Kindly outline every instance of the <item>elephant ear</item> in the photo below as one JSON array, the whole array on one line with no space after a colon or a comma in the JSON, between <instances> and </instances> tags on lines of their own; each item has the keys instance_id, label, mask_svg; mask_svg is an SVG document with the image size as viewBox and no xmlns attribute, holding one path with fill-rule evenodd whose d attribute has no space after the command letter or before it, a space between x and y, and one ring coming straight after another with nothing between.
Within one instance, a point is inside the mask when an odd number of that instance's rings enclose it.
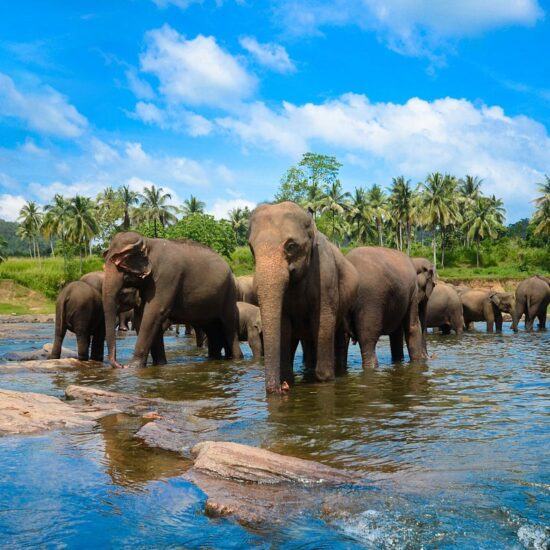
<instances>
[{"instance_id":1,"label":"elephant ear","mask_svg":"<svg viewBox=\"0 0 550 550\"><path fill-rule=\"evenodd\" d=\"M152 266L149 259L146 245L143 239L139 239L136 243L131 244L127 246L120 251L112 254L109 259L120 271L131 274L140 278L145 278L152 272Z\"/></svg>"},{"instance_id":2,"label":"elephant ear","mask_svg":"<svg viewBox=\"0 0 550 550\"><path fill-rule=\"evenodd\" d=\"M489 297L490 301L495 305L498 307L499 305L500 307L501 298L498 293L492 293Z\"/></svg>"}]
</instances>

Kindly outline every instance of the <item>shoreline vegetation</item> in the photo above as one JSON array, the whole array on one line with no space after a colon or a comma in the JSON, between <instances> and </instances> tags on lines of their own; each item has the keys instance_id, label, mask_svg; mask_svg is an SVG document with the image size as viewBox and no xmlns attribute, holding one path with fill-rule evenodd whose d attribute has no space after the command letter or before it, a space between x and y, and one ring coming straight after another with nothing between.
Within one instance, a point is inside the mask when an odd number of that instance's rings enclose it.
<instances>
[{"instance_id":1,"label":"shoreline vegetation","mask_svg":"<svg viewBox=\"0 0 550 550\"><path fill-rule=\"evenodd\" d=\"M319 230L346 253L357 246L385 246L430 259L436 266L439 277L444 281L483 286L494 284L512 290L520 280L535 274L550 276L550 176L537 184L538 194L533 201L533 216L505 226L505 210L501 198L483 195L481 179L470 174L461 178L436 172L428 174L423 182L414 184L403 176L395 177L387 188L374 184L368 188L356 187L352 193L344 191L340 178L341 163L333 156L309 152L283 174L273 202L293 201L310 211ZM126 185L116 189L108 187L94 198L77 195L72 197L55 196L50 203L42 206L30 200L22 207L17 223L0 220L0 282L7 280L45 296L45 309L51 308L61 288L85 273L103 268L102 253L117 232L132 230L147 236L174 239L191 239L210 247L226 258L236 276L253 273L254 261L246 242L251 211L247 208L234 208L220 221L205 212L206 204L193 194L179 206L173 205L171 195L155 185L144 188L140 194ZM33 311L23 298L24 291L0 294L0 313L28 313Z\"/></svg>"}]
</instances>

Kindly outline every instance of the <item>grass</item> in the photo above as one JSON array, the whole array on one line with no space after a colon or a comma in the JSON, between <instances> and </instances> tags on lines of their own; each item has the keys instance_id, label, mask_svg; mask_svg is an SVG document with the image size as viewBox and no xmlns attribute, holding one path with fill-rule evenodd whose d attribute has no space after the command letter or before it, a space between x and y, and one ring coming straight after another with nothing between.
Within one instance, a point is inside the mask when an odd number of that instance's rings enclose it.
<instances>
[{"instance_id":1,"label":"grass","mask_svg":"<svg viewBox=\"0 0 550 550\"><path fill-rule=\"evenodd\" d=\"M11 280L0 280L0 314L6 315L35 314L49 314L55 312L55 305L54 301L47 298L44 294L20 285Z\"/></svg>"},{"instance_id":2,"label":"grass","mask_svg":"<svg viewBox=\"0 0 550 550\"><path fill-rule=\"evenodd\" d=\"M521 280L529 277L533 275L538 274L550 276L550 274L543 270L534 268L525 270L512 266L496 266L483 268L469 267L454 267L438 269L438 274L441 278L449 280L465 280L463 281L478 279L495 279L499 280L510 279L517 279Z\"/></svg>"}]
</instances>

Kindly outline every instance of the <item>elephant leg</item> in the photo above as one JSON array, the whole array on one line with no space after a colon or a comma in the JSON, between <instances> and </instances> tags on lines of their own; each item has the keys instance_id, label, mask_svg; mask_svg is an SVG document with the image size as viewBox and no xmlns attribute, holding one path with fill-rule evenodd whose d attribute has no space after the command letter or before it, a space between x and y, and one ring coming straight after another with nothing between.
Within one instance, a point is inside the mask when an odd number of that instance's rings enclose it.
<instances>
[{"instance_id":1,"label":"elephant leg","mask_svg":"<svg viewBox=\"0 0 550 550\"><path fill-rule=\"evenodd\" d=\"M347 363L349 342L350 338L345 329L344 324L336 331L335 340L335 374L338 375L344 374L347 370Z\"/></svg>"},{"instance_id":2,"label":"elephant leg","mask_svg":"<svg viewBox=\"0 0 550 550\"><path fill-rule=\"evenodd\" d=\"M463 334L464 328L464 321L462 316L461 315L457 315L453 318L452 323L452 328L455 332L458 336L459 335Z\"/></svg>"},{"instance_id":3,"label":"elephant leg","mask_svg":"<svg viewBox=\"0 0 550 550\"><path fill-rule=\"evenodd\" d=\"M256 327L250 327L248 330L248 343L252 351L254 360L258 360L262 355L262 348L261 335Z\"/></svg>"},{"instance_id":4,"label":"elephant leg","mask_svg":"<svg viewBox=\"0 0 550 550\"><path fill-rule=\"evenodd\" d=\"M92 337L91 352L91 360L102 362L104 358L105 331L104 326L96 330Z\"/></svg>"},{"instance_id":5,"label":"elephant leg","mask_svg":"<svg viewBox=\"0 0 550 550\"><path fill-rule=\"evenodd\" d=\"M389 335L392 361L395 362L403 361L404 357L403 346L403 336L404 332L402 327L400 327Z\"/></svg>"},{"instance_id":6,"label":"elephant leg","mask_svg":"<svg viewBox=\"0 0 550 550\"><path fill-rule=\"evenodd\" d=\"M293 364L294 356L299 340L292 332L292 326L289 318L286 315L281 318L281 350L280 357L281 365L280 369L281 375L281 383L285 382L289 385L294 384L294 379Z\"/></svg>"},{"instance_id":7,"label":"elephant leg","mask_svg":"<svg viewBox=\"0 0 550 550\"><path fill-rule=\"evenodd\" d=\"M315 376L318 381L323 382L334 380L335 376L335 344L336 322L335 315L331 312L325 314L321 311L320 321L317 342L315 372Z\"/></svg>"},{"instance_id":8,"label":"elephant leg","mask_svg":"<svg viewBox=\"0 0 550 550\"><path fill-rule=\"evenodd\" d=\"M539 324L538 328L540 329L538 330L545 330L546 326L547 312L545 308L543 308L543 309L538 316Z\"/></svg>"},{"instance_id":9,"label":"elephant leg","mask_svg":"<svg viewBox=\"0 0 550 550\"><path fill-rule=\"evenodd\" d=\"M222 331L221 323L219 321L215 321L210 323L204 327L204 332L206 335L208 342L208 357L211 359L222 359L222 350L224 346L224 337Z\"/></svg>"},{"instance_id":10,"label":"elephant leg","mask_svg":"<svg viewBox=\"0 0 550 550\"><path fill-rule=\"evenodd\" d=\"M451 332L451 327L449 324L445 324L440 327L441 334L445 335L449 335Z\"/></svg>"},{"instance_id":11,"label":"elephant leg","mask_svg":"<svg viewBox=\"0 0 550 550\"><path fill-rule=\"evenodd\" d=\"M195 334L196 347L201 349L204 345L207 338L206 333L202 328L195 326L193 330Z\"/></svg>"},{"instance_id":12,"label":"elephant leg","mask_svg":"<svg viewBox=\"0 0 550 550\"><path fill-rule=\"evenodd\" d=\"M84 361L89 361L90 333L79 331L76 335L77 343L78 359Z\"/></svg>"},{"instance_id":13,"label":"elephant leg","mask_svg":"<svg viewBox=\"0 0 550 550\"><path fill-rule=\"evenodd\" d=\"M151 348L152 363L156 366L159 365L163 365L167 364L167 360L165 352L163 333L164 331L160 330L156 335L152 343Z\"/></svg>"},{"instance_id":14,"label":"elephant leg","mask_svg":"<svg viewBox=\"0 0 550 550\"><path fill-rule=\"evenodd\" d=\"M518 332L518 325L523 314L524 310L524 304L519 300L516 301L516 302L514 311L512 317L513 317L512 328L513 332Z\"/></svg>"},{"instance_id":15,"label":"elephant leg","mask_svg":"<svg viewBox=\"0 0 550 550\"><path fill-rule=\"evenodd\" d=\"M358 340L361 352L362 362L363 369L370 368L378 368L378 360L376 354L376 346L378 338L374 338L370 336L366 338L360 338Z\"/></svg>"},{"instance_id":16,"label":"elephant leg","mask_svg":"<svg viewBox=\"0 0 550 550\"><path fill-rule=\"evenodd\" d=\"M58 326L56 322L54 339L51 352L48 359L59 359L61 355L62 345L64 338L66 334L67 328L66 326Z\"/></svg>"},{"instance_id":17,"label":"elephant leg","mask_svg":"<svg viewBox=\"0 0 550 550\"><path fill-rule=\"evenodd\" d=\"M533 329L534 322L536 313L535 309L531 307L532 308L528 308L525 312L525 330L528 331L532 331Z\"/></svg>"},{"instance_id":18,"label":"elephant leg","mask_svg":"<svg viewBox=\"0 0 550 550\"><path fill-rule=\"evenodd\" d=\"M234 359L239 360L243 358L243 356L239 341L239 329L238 314L236 306L231 306L226 313L225 317L222 321L224 337L224 354L226 359Z\"/></svg>"},{"instance_id":19,"label":"elephant leg","mask_svg":"<svg viewBox=\"0 0 550 550\"><path fill-rule=\"evenodd\" d=\"M404 325L403 325L408 352L410 360L413 361L427 359L427 351L424 350L422 343L422 336L420 322L418 318L418 309L415 297L409 307Z\"/></svg>"}]
</instances>

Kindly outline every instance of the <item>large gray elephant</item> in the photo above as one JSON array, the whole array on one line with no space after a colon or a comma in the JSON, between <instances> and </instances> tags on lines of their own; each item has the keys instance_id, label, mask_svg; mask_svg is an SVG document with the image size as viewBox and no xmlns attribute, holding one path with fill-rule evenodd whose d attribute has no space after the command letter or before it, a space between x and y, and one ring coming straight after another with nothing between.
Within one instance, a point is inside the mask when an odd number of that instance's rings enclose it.
<instances>
[{"instance_id":1,"label":"large gray elephant","mask_svg":"<svg viewBox=\"0 0 550 550\"><path fill-rule=\"evenodd\" d=\"M240 301L238 300L237 305L239 313L239 341L247 341L252 351L254 359L258 359L264 355L263 342L262 326L260 308L254 305Z\"/></svg>"},{"instance_id":2,"label":"large gray elephant","mask_svg":"<svg viewBox=\"0 0 550 550\"><path fill-rule=\"evenodd\" d=\"M501 333L503 320L502 315L503 312L512 314L515 307L515 299L513 293L502 292L498 292L482 289L471 289L458 293L463 306L463 313L465 326L469 328L471 323L475 322L486 321L487 332L491 333L495 330Z\"/></svg>"},{"instance_id":3,"label":"large gray elephant","mask_svg":"<svg viewBox=\"0 0 550 550\"><path fill-rule=\"evenodd\" d=\"M536 275L520 282L515 292L516 303L513 318L513 323L512 328L516 333L518 330L518 324L523 314L525 314L525 330L532 331L535 318L538 318L540 330L546 329L547 308L550 303L550 278Z\"/></svg>"},{"instance_id":4,"label":"large gray elephant","mask_svg":"<svg viewBox=\"0 0 550 550\"><path fill-rule=\"evenodd\" d=\"M354 268L316 227L312 216L292 201L271 205L261 205L253 211L250 222L249 243L256 262L256 284L261 313L264 338L266 389L268 393L284 391L293 380L293 360L298 342L302 344L306 369L319 381L328 381L334 379L336 371L346 367L345 345L346 315L356 295L357 287L357 274Z\"/></svg>"},{"instance_id":5,"label":"large gray elephant","mask_svg":"<svg viewBox=\"0 0 550 550\"><path fill-rule=\"evenodd\" d=\"M424 351L427 352L427 346L425 337L426 325L427 304L433 291L437 281L437 276L435 266L427 259L420 257L411 257L411 260L416 270L417 275L418 297L418 310L423 336L423 341Z\"/></svg>"},{"instance_id":6,"label":"large gray elephant","mask_svg":"<svg viewBox=\"0 0 550 550\"><path fill-rule=\"evenodd\" d=\"M257 295L256 290L254 284L254 275L245 275L243 276L235 277L236 284L237 288L237 300L258 306L259 304Z\"/></svg>"},{"instance_id":7,"label":"large gray elephant","mask_svg":"<svg viewBox=\"0 0 550 550\"><path fill-rule=\"evenodd\" d=\"M73 281L63 288L58 296L56 305L55 329L53 346L49 358L54 359L60 358L64 338L68 329L76 334L78 358L87 361L90 357L90 341L91 343L91 360L103 361L105 334L105 327L101 294L92 286L82 281Z\"/></svg>"},{"instance_id":8,"label":"large gray elephant","mask_svg":"<svg viewBox=\"0 0 550 550\"><path fill-rule=\"evenodd\" d=\"M448 333L452 329L457 334L462 334L464 329L464 324L463 307L459 295L453 286L439 281L435 287L428 301L426 315L426 328L440 328L444 333Z\"/></svg>"},{"instance_id":9,"label":"large gray elephant","mask_svg":"<svg viewBox=\"0 0 550 550\"><path fill-rule=\"evenodd\" d=\"M364 368L378 366L375 348L381 335L390 335L392 361L399 361L403 359L403 337L405 337L411 361L427 358L423 345L422 332L418 310L418 298L419 294L416 269L408 256L401 251L380 247L359 247L350 251L346 257L356 268L359 278L358 293L351 310L352 330L361 348L362 363Z\"/></svg>"},{"instance_id":10,"label":"large gray elephant","mask_svg":"<svg viewBox=\"0 0 550 550\"><path fill-rule=\"evenodd\" d=\"M191 241L175 241L147 238L133 232L124 232L115 235L105 255L105 279L103 287L103 303L105 314L106 335L110 362L113 366L120 367L116 359L115 322L121 291L128 287L138 287L141 301L135 316L135 323L138 336L130 366L145 366L150 351L154 364L166 364L163 335L167 322L178 323L188 323L201 328L207 333L209 357L220 358L223 350L226 358L242 358L238 338L238 316L234 278L226 261L219 255L207 247Z\"/></svg>"},{"instance_id":11,"label":"large gray elephant","mask_svg":"<svg viewBox=\"0 0 550 550\"><path fill-rule=\"evenodd\" d=\"M116 325L120 331L128 331L130 321L133 325L134 313L134 308L138 307L139 303L139 295L136 288L126 288L121 291L119 306L117 312L117 321ZM98 291L102 295L103 289L103 285L105 278L105 271L94 271L86 274L81 277L80 280L90 285Z\"/></svg>"}]
</instances>

